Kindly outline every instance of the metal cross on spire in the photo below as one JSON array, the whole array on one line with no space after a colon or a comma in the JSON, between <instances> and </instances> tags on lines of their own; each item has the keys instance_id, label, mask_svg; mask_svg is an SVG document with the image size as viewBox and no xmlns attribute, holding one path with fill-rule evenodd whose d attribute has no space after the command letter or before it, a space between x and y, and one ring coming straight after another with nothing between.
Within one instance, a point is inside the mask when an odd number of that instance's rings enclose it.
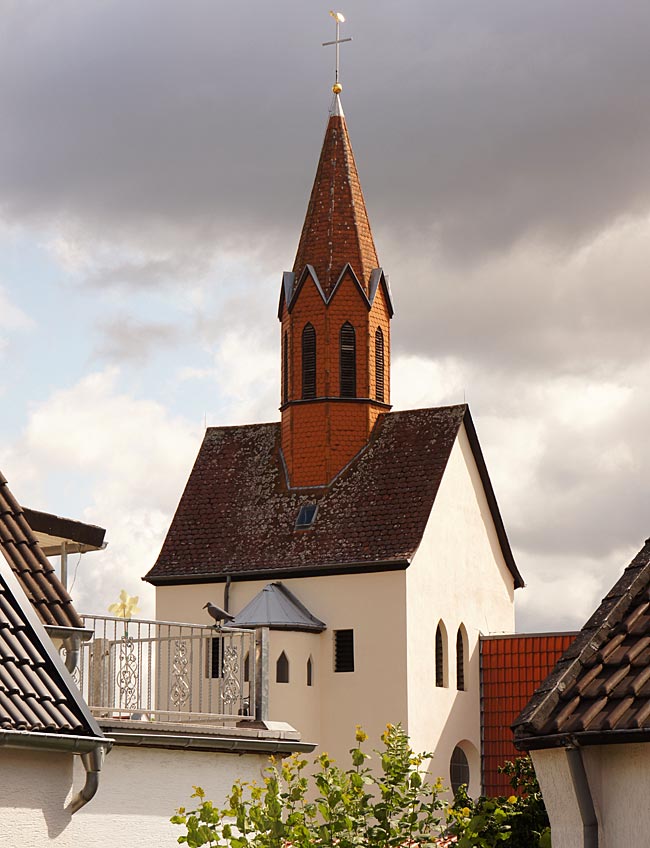
<instances>
[{"instance_id":1,"label":"metal cross on spire","mask_svg":"<svg viewBox=\"0 0 650 848\"><path fill-rule=\"evenodd\" d=\"M345 16L340 12L330 10L329 15L335 20L336 26L336 40L322 43L322 46L336 45L335 70L335 82L332 88L335 95L337 95L342 91L342 87L339 81L339 45L342 43L352 41L352 38L348 38L340 39L339 35L340 31L340 24L345 22Z\"/></svg>"}]
</instances>

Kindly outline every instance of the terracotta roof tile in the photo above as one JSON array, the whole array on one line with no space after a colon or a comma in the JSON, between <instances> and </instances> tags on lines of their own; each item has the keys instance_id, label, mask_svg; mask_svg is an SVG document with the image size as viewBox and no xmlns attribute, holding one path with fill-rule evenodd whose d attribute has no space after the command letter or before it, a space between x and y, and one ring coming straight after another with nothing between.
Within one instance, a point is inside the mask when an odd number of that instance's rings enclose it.
<instances>
[{"instance_id":1,"label":"terracotta roof tile","mask_svg":"<svg viewBox=\"0 0 650 848\"><path fill-rule=\"evenodd\" d=\"M84 627L73 605L71 598L61 583L52 565L42 551L23 514L23 510L10 491L6 480L0 473L0 548L41 620L44 624L79 628Z\"/></svg>"},{"instance_id":2,"label":"terracotta roof tile","mask_svg":"<svg viewBox=\"0 0 650 848\"><path fill-rule=\"evenodd\" d=\"M330 293L346 263L350 264L367 293L371 272L379 266L357 170L344 116L330 115L293 269L297 280L309 263L313 266L326 296Z\"/></svg>"},{"instance_id":3,"label":"terracotta roof tile","mask_svg":"<svg viewBox=\"0 0 650 848\"><path fill-rule=\"evenodd\" d=\"M650 539L628 567L572 644L559 660L553 672L539 687L513 725L518 743L521 747L532 748L561 743L561 737L567 734L578 734L586 741L609 741L608 734L614 731L634 736L636 730L644 734L650 730Z\"/></svg>"},{"instance_id":4,"label":"terracotta roof tile","mask_svg":"<svg viewBox=\"0 0 650 848\"><path fill-rule=\"evenodd\" d=\"M483 793L492 796L511 793L508 775L498 774L498 768L507 760L512 760L520 754L515 747L510 726L539 684L551 671L564 650L572 643L576 633L543 634L515 634L508 636L482 637L480 642Z\"/></svg>"}]
</instances>

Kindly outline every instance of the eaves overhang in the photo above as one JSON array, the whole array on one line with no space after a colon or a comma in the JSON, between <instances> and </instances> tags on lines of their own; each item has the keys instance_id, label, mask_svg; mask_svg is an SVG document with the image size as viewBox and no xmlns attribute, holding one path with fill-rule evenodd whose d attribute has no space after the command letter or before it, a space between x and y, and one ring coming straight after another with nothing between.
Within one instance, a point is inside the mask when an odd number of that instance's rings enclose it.
<instances>
[{"instance_id":1,"label":"eaves overhang","mask_svg":"<svg viewBox=\"0 0 650 848\"><path fill-rule=\"evenodd\" d=\"M241 571L224 566L224 570L217 573L210 571L201 573L176 575L144 576L142 580L155 586L174 585L188 585L206 583L221 583L227 580L241 582L269 579L278 580L314 576L325 576L355 573L369 573L404 570L410 565L411 559L399 558L394 560L344 563L319 564L312 566L307 565L288 568L280 566L273 566L260 569Z\"/></svg>"}]
</instances>

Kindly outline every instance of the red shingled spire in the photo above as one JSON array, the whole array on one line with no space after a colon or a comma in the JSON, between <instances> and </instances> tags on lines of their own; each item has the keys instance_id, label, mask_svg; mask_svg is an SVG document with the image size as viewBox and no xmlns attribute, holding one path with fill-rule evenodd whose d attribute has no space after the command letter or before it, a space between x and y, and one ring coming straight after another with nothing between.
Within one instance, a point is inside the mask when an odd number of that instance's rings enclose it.
<instances>
[{"instance_id":1,"label":"red shingled spire","mask_svg":"<svg viewBox=\"0 0 650 848\"><path fill-rule=\"evenodd\" d=\"M331 111L293 269L297 280L308 263L314 267L325 294L329 295L346 263L350 264L367 293L371 274L379 265L354 157L339 97L335 95L334 105Z\"/></svg>"}]
</instances>

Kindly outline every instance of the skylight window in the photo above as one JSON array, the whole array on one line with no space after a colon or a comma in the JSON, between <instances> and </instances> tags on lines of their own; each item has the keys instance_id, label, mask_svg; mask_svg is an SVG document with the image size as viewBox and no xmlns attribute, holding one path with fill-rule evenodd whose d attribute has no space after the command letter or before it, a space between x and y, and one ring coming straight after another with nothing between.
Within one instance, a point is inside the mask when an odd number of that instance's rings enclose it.
<instances>
[{"instance_id":1,"label":"skylight window","mask_svg":"<svg viewBox=\"0 0 650 848\"><path fill-rule=\"evenodd\" d=\"M309 504L303 504L300 508L296 522L296 529L302 529L310 527L314 524L317 511L317 504L307 503Z\"/></svg>"}]
</instances>

